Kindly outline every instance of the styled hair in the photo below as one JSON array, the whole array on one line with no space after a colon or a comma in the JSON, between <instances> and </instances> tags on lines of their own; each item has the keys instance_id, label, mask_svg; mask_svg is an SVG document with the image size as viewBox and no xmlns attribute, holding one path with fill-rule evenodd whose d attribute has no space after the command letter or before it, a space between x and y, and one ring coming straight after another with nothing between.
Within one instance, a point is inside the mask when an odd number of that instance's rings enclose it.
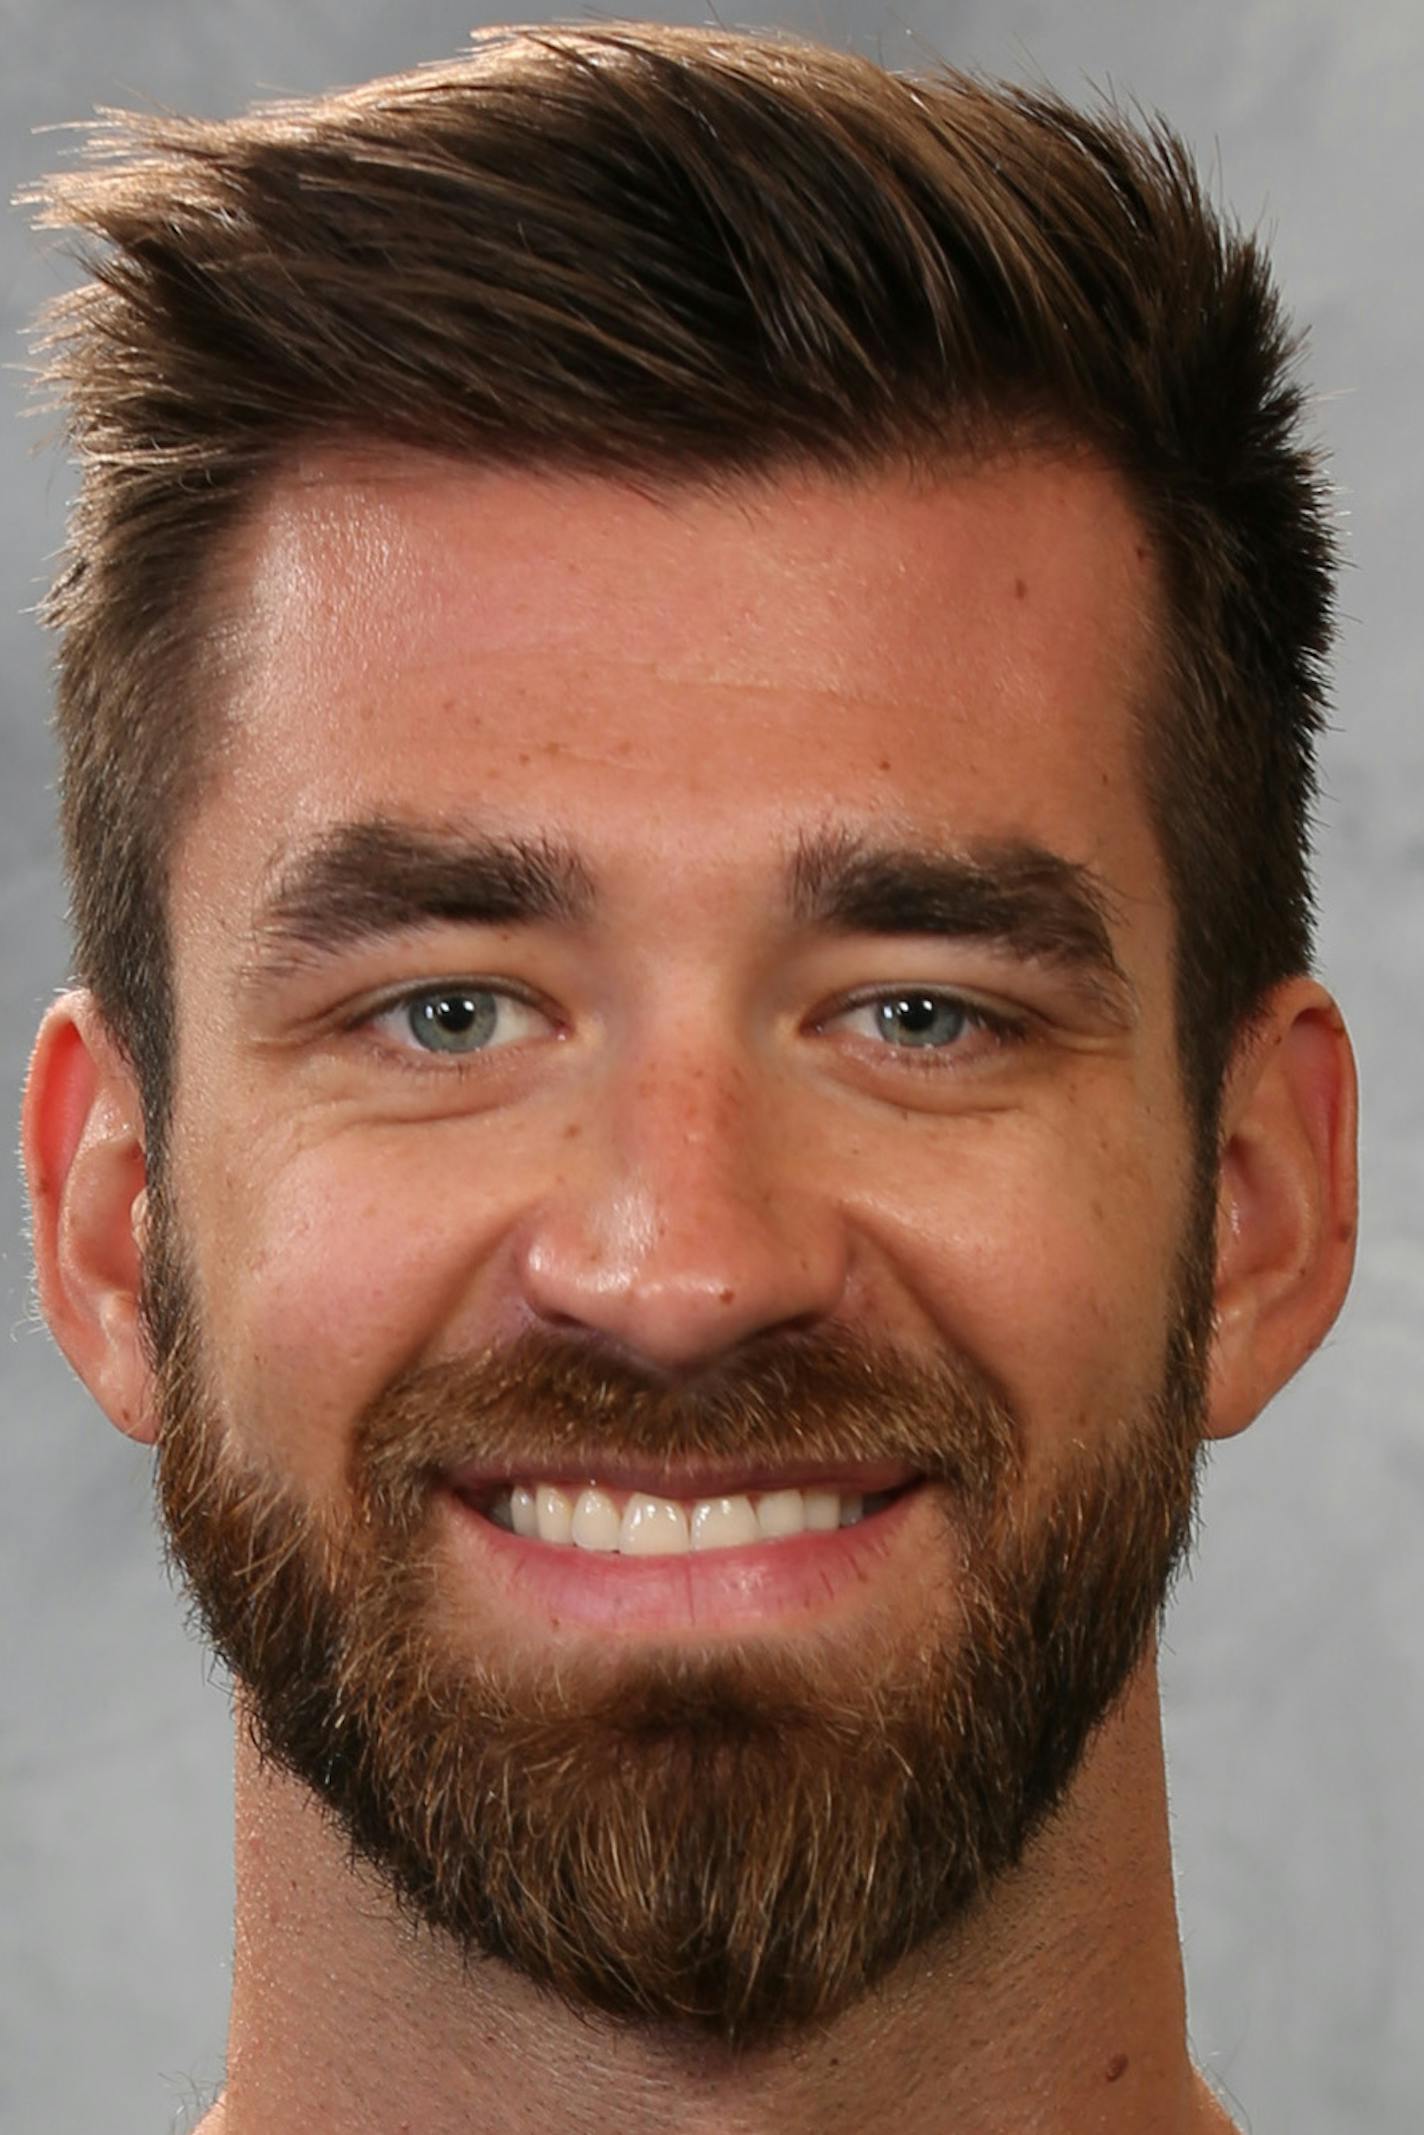
<instances>
[{"instance_id":1,"label":"styled hair","mask_svg":"<svg viewBox=\"0 0 1424 2135\"><path fill-rule=\"evenodd\" d=\"M1311 961L1309 838L1335 562L1324 485L1303 427L1293 339L1259 247L1208 203L1186 148L1166 125L939 68L919 78L779 35L616 24L481 33L468 58L221 122L102 113L84 163L34 190L42 224L83 233L88 277L47 312L42 370L82 469L67 557L46 609L59 634L57 718L77 969L138 1074L155 1160L169 1101L174 1029L165 885L176 832L221 752L223 640L210 592L217 557L292 452L320 442L392 441L495 465L688 485L817 468L855 479L898 467L948 478L967 453L1045 439L1098 453L1125 481L1156 553L1166 605L1156 700L1141 725L1144 789L1175 901L1178 1039L1188 1100L1208 1134L1231 1045L1271 987Z\"/></svg>"}]
</instances>

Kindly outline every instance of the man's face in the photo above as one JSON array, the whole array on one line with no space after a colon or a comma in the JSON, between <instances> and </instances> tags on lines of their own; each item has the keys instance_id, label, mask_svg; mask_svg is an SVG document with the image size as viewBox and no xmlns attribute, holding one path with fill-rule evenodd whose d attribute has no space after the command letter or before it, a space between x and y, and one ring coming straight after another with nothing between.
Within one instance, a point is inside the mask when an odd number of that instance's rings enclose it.
<instances>
[{"instance_id":1,"label":"man's face","mask_svg":"<svg viewBox=\"0 0 1424 2135\"><path fill-rule=\"evenodd\" d=\"M1154 579L1142 532L1114 481L1088 464L1029 460L965 471L932 490L808 480L659 505L616 484L489 474L393 455L297 469L270 494L238 567L243 671L218 772L180 838L171 895L180 1038L171 1155L152 1196L149 1308L160 1359L161 1487L176 1546L271 1750L328 1800L360 1847L435 1926L615 2015L693 2019L743 2041L833 2012L932 1935L950 1931L1023 1853L1141 1655L1190 1531L1212 1229L1176 1068L1169 903L1137 768L1134 717L1151 694ZM574 1541L510 1532L512 1485L575 1505ZM812 1531L751 1541L781 1515Z\"/></svg>"}]
</instances>

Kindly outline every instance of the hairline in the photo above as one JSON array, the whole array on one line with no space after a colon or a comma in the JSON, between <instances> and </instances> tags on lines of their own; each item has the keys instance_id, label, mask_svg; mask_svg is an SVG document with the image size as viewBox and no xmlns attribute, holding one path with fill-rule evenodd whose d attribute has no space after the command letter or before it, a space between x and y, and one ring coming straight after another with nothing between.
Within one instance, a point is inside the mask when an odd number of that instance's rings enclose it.
<instances>
[{"instance_id":1,"label":"hairline","mask_svg":"<svg viewBox=\"0 0 1424 2135\"><path fill-rule=\"evenodd\" d=\"M243 657L255 648L244 606L269 506L284 489L412 481L437 471L451 477L521 475L536 483L621 487L662 509L697 500L748 505L775 496L788 479L804 474L850 496L881 481L904 479L913 495L924 496L966 474L1029 465L1094 468L1116 483L1142 535L1150 563L1151 617L1145 643L1153 672L1128 707L1140 754L1135 767L1165 869L1152 801L1148 759L1155 723L1173 718L1172 696L1183 687L1175 617L1161 548L1133 478L1089 437L1073 433L1065 422L1011 416L966 421L961 442L931 449L873 449L857 462L803 453L771 453L755 466L595 465L567 453L505 454L414 443L361 430L328 435L312 432L286 441L243 484L229 517L215 528L198 569L196 596L178 636L175 683L190 685L198 742L179 765L178 803L166 823L158 855L164 913L168 916L172 864L186 830L220 775L233 700L241 684Z\"/></svg>"}]
</instances>

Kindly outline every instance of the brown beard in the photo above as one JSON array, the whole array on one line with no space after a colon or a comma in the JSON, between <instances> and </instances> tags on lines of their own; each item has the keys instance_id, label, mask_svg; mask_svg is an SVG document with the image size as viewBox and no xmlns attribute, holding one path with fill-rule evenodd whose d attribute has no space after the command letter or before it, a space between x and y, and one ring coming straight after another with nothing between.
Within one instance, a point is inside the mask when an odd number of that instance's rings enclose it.
<instances>
[{"instance_id":1,"label":"brown beard","mask_svg":"<svg viewBox=\"0 0 1424 2135\"><path fill-rule=\"evenodd\" d=\"M1210 1226L1199 1214L1183 1261L1159 1388L1058 1472L1043 1510L1027 1513L1020 1424L986 1373L959 1357L928 1363L838 1330L753 1343L693 1383L654 1379L578 1338L530 1333L491 1355L422 1367L392 1384L358 1422L341 1502L318 1511L238 1456L204 1358L201 1319L173 1216L153 1194L144 1305L160 1411L158 1486L169 1542L210 1639L239 1682L259 1753L312 1789L357 1855L376 1867L403 1908L470 1958L497 1958L579 2007L631 2022L693 2025L731 2047L759 2047L839 2013L914 1951L962 1926L1065 1798L1088 1744L1141 1660L1193 1539L1211 1285ZM534 1474L668 1453L758 1464L902 1460L938 1485L945 1512L945 1586L955 1612L890 1659L807 1641L641 1651L598 1680L569 1667L537 1673L462 1645L447 1617L433 1524L440 1476L464 1461Z\"/></svg>"}]
</instances>

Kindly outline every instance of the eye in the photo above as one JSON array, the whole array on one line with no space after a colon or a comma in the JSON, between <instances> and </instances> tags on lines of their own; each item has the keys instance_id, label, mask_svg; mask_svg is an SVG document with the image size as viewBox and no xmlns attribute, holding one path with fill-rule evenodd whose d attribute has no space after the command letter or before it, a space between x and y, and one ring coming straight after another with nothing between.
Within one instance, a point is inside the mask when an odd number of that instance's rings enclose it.
<instances>
[{"instance_id":1,"label":"eye","mask_svg":"<svg viewBox=\"0 0 1424 2135\"><path fill-rule=\"evenodd\" d=\"M460 1057L498 1049L550 1030L549 1018L520 996L495 988L459 982L422 988L390 1001L366 1019L369 1027L403 1049L414 1048L429 1054Z\"/></svg>"},{"instance_id":2,"label":"eye","mask_svg":"<svg viewBox=\"0 0 1424 2135\"><path fill-rule=\"evenodd\" d=\"M1004 1043L1025 1035L1024 1020L1004 1012L993 1011L954 994L916 986L887 990L862 999L827 1019L826 1027L836 1027L893 1049L937 1053L963 1048L965 1041L977 1035Z\"/></svg>"}]
</instances>

